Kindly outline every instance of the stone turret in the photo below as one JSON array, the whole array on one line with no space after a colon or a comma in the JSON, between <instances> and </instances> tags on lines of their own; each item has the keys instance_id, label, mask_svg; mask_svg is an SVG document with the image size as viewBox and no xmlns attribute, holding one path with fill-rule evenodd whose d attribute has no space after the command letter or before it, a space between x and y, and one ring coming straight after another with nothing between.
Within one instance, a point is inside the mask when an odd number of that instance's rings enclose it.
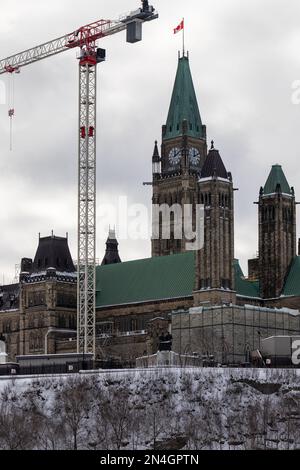
<instances>
[{"instance_id":1,"label":"stone turret","mask_svg":"<svg viewBox=\"0 0 300 470\"><path fill-rule=\"evenodd\" d=\"M109 230L109 235L106 244L106 250L105 255L102 262L102 265L107 265L112 264L121 263L121 261L118 250L118 242L116 238L116 235L115 230Z\"/></svg>"},{"instance_id":2,"label":"stone turret","mask_svg":"<svg viewBox=\"0 0 300 470\"><path fill-rule=\"evenodd\" d=\"M290 266L296 254L296 206L294 190L289 184L282 169L281 165L276 164L272 166L270 173L264 187L260 188L259 201L259 257L260 291L261 296L266 299L279 297L281 295L287 273Z\"/></svg>"},{"instance_id":3,"label":"stone turret","mask_svg":"<svg viewBox=\"0 0 300 470\"><path fill-rule=\"evenodd\" d=\"M196 259L196 277L194 299L196 305L206 302L213 304L234 303L235 299L234 266L234 209L233 186L231 173L227 172L218 150L215 149L212 141L212 146L210 151L204 164L199 182L200 202L204 207L204 247L197 252Z\"/></svg>"}]
</instances>

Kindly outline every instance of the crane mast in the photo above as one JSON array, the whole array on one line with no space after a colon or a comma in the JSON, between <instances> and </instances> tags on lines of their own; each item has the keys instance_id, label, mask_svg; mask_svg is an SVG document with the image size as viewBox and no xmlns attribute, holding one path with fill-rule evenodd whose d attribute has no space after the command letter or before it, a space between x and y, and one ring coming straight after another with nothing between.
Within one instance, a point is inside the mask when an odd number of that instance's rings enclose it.
<instances>
[{"instance_id":1,"label":"crane mast","mask_svg":"<svg viewBox=\"0 0 300 470\"><path fill-rule=\"evenodd\" d=\"M96 285L96 172L96 96L97 66L96 51L91 50L80 60L79 69L79 147L78 170L78 226L77 230L78 242L77 273L78 277L77 298L77 326L78 330L77 341L77 351L86 353L95 352L95 329Z\"/></svg>"},{"instance_id":2,"label":"crane mast","mask_svg":"<svg viewBox=\"0 0 300 470\"><path fill-rule=\"evenodd\" d=\"M82 27L71 33L33 48L0 60L0 74L20 72L20 68L76 47L80 47L79 62L79 120L78 137L79 141L78 150L78 223L77 232L78 236L77 279L77 353L91 353L95 356L96 346L95 342L96 314L96 116L97 94L97 65L105 60L105 51L97 47L97 40L107 36L127 30L127 42L134 43L142 40L141 31L142 23L159 18L154 8L150 6L147 0L143 0L141 7L116 21L106 20L101 20Z\"/></svg>"}]
</instances>

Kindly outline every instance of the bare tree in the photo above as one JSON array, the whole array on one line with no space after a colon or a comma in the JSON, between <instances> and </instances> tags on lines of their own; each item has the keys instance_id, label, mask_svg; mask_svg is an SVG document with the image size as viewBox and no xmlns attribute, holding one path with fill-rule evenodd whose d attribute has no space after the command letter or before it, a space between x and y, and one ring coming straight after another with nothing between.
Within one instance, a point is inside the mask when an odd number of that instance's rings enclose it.
<instances>
[{"instance_id":1,"label":"bare tree","mask_svg":"<svg viewBox=\"0 0 300 470\"><path fill-rule=\"evenodd\" d=\"M31 426L32 422L30 414L23 410L20 397L12 384L9 384L1 394L0 399L0 448L7 450L24 450L33 449L35 441Z\"/></svg>"},{"instance_id":2,"label":"bare tree","mask_svg":"<svg viewBox=\"0 0 300 470\"><path fill-rule=\"evenodd\" d=\"M113 449L119 450L123 445L128 445L130 441L130 429L133 418L133 409L130 402L130 397L127 388L122 386L120 387L115 387L111 390L106 392L98 402L97 418L98 426L100 422L100 425L105 434L104 440L111 445Z\"/></svg>"},{"instance_id":3,"label":"bare tree","mask_svg":"<svg viewBox=\"0 0 300 470\"><path fill-rule=\"evenodd\" d=\"M157 448L157 441L159 437L164 430L165 429L164 424L161 418L159 411L156 406L152 406L147 410L146 419L147 425L149 432L149 437L151 441L152 445L152 447L155 451Z\"/></svg>"},{"instance_id":4,"label":"bare tree","mask_svg":"<svg viewBox=\"0 0 300 470\"><path fill-rule=\"evenodd\" d=\"M58 425L63 429L67 443L71 441L71 446L73 450L77 450L79 445L79 439L85 431L87 434L86 422L89 418L89 414L91 410L91 392L88 381L86 379L78 377L73 377L68 379L68 380L61 389L56 392L52 416L57 420Z\"/></svg>"},{"instance_id":5,"label":"bare tree","mask_svg":"<svg viewBox=\"0 0 300 470\"><path fill-rule=\"evenodd\" d=\"M139 408L135 408L132 410L131 431L130 438L131 446L131 450L138 450L142 432L143 431L144 415L144 407L137 407Z\"/></svg>"}]
</instances>

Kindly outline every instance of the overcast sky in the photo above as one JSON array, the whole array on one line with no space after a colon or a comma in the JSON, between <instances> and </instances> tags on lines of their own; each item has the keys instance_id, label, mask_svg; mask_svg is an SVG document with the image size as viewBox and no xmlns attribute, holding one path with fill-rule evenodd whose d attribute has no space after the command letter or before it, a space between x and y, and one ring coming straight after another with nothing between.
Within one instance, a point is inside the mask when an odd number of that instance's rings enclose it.
<instances>
[{"instance_id":1,"label":"overcast sky","mask_svg":"<svg viewBox=\"0 0 300 470\"><path fill-rule=\"evenodd\" d=\"M300 137L300 105L291 104L292 83L300 77L300 0L152 0L160 15L160 19L144 26L144 41L131 46L125 42L125 32L102 40L101 46L107 48L107 62L99 66L98 85L98 151L97 190L98 204L109 203L116 205L119 196L127 196L130 203L142 203L151 208L151 187L143 187L142 182L151 180L151 158L155 139L161 140L161 126L165 123L177 66L178 50L181 44L180 34L173 36L173 29L185 16L186 26L186 43L202 120L207 126L209 140L214 139L228 171L232 172L235 186L240 189L235 194L235 252L246 272L247 260L257 252L257 206L253 205L273 163L281 163L289 182L300 196L300 172L299 159ZM9 152L9 122L6 106L0 104L0 228L0 283L13 280L15 266L22 257L33 257L38 243L38 232L47 237L53 228L56 235L69 234L72 256L76 259L77 195L77 149L78 65L75 51L70 51L27 67L15 79L14 152ZM1 0L0 29L1 58L70 32L80 26L102 18L113 19L139 6L139 0L54 0L48 2L37 0ZM150 241L120 240L120 256L124 260L150 256ZM105 241L99 236L97 242L97 257L102 259ZM98 234L101 221L98 216Z\"/></svg>"}]
</instances>

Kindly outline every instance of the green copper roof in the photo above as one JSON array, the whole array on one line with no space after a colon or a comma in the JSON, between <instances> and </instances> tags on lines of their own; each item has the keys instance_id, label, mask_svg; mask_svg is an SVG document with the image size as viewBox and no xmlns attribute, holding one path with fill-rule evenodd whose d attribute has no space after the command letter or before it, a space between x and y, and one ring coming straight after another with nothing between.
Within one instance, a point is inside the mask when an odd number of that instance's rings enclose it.
<instances>
[{"instance_id":1,"label":"green copper roof","mask_svg":"<svg viewBox=\"0 0 300 470\"><path fill-rule=\"evenodd\" d=\"M237 292L238 295L246 297L256 297L256 298L260 297L259 290L259 285L258 281L250 281L244 278L244 275L239 263L239 260L235 259L234 261L235 283L235 288Z\"/></svg>"},{"instance_id":2,"label":"green copper roof","mask_svg":"<svg viewBox=\"0 0 300 470\"><path fill-rule=\"evenodd\" d=\"M272 194L276 192L276 189L279 184L281 188L281 192L287 194L291 194L291 190L284 173L282 169L281 165L275 164L277 165L273 165L271 171L264 187L264 194Z\"/></svg>"},{"instance_id":3,"label":"green copper roof","mask_svg":"<svg viewBox=\"0 0 300 470\"><path fill-rule=\"evenodd\" d=\"M283 291L283 295L290 296L300 296L300 257L296 256L293 261L288 275L285 284Z\"/></svg>"},{"instance_id":4,"label":"green copper roof","mask_svg":"<svg viewBox=\"0 0 300 470\"><path fill-rule=\"evenodd\" d=\"M190 69L188 57L183 56L179 59L177 72L170 105L166 126L166 133L163 139L170 139L182 135L182 121L187 119L187 135L197 138L205 138L204 131L202 124L197 101Z\"/></svg>"},{"instance_id":5,"label":"green copper roof","mask_svg":"<svg viewBox=\"0 0 300 470\"><path fill-rule=\"evenodd\" d=\"M110 306L144 302L192 296L193 294L195 278L195 252L187 252L180 254L152 258L101 266L97 267L97 283L96 304L97 308ZM259 293L258 282L252 282L245 280L241 269L238 260L234 260L235 275L235 279L237 294L246 297L259 297ZM300 279L300 260L299 263L299 275L298 279Z\"/></svg>"},{"instance_id":6,"label":"green copper roof","mask_svg":"<svg viewBox=\"0 0 300 470\"><path fill-rule=\"evenodd\" d=\"M194 251L181 254L173 255L162 257L157 257L97 267L96 273L97 279L96 290L96 304L97 308L106 306L127 304L141 302L191 296L194 288L194 276L195 270Z\"/></svg>"}]
</instances>

